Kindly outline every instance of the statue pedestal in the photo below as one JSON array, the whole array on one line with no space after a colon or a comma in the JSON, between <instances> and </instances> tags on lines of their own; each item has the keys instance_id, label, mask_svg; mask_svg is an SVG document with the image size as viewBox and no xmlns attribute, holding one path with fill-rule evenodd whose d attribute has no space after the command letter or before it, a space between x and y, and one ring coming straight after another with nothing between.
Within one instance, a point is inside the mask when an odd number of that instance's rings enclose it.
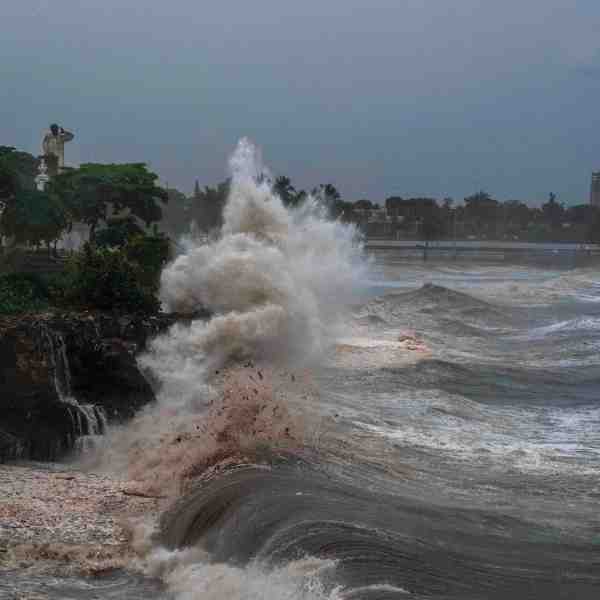
<instances>
[{"instance_id":1,"label":"statue pedestal","mask_svg":"<svg viewBox=\"0 0 600 600\"><path fill-rule=\"evenodd\" d=\"M38 174L35 179L36 186L39 191L44 191L48 182L50 178L48 175L46 161L42 157L40 165L38 169Z\"/></svg>"}]
</instances>

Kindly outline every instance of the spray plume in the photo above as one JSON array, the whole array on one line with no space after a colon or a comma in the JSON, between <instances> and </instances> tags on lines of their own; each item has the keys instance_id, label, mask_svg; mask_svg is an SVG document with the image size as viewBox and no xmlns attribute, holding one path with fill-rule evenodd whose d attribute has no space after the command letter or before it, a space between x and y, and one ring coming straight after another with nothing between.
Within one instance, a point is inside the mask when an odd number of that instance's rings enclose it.
<instances>
[{"instance_id":1,"label":"spray plume","mask_svg":"<svg viewBox=\"0 0 600 600\"><path fill-rule=\"evenodd\" d=\"M161 275L161 300L167 310L190 312L202 307L213 312L214 316L209 322L197 321L188 326L174 327L169 334L156 340L142 361L162 382L161 400L170 406L188 409L195 404L205 388L209 373L227 362L249 358L279 363L305 361L319 354L331 339L342 306L348 304L361 281L364 267L361 248L354 228L326 218L326 211L317 199L309 197L299 209L287 209L272 189L256 148L248 139L241 139L230 161L232 179L230 195L224 210L224 222L219 237L210 243L190 245Z\"/></svg>"},{"instance_id":2,"label":"spray plume","mask_svg":"<svg viewBox=\"0 0 600 600\"><path fill-rule=\"evenodd\" d=\"M256 148L246 139L240 141L230 161L232 179L221 232L208 244L189 239L181 255L162 272L161 297L165 309L190 313L201 307L211 311L213 318L174 326L167 334L157 337L138 361L159 382L158 402L141 411L127 427L112 430L100 460L100 465L160 494L178 493L189 474L195 475L225 456L234 456L253 444L302 444L305 429L295 399L315 394L310 377L298 376L294 383L281 373L292 367L297 375L326 348L336 334L342 307L350 303L364 276L365 263L355 228L327 218L325 209L317 199L309 197L302 206L288 210L274 194ZM243 368L250 360L261 365L260 370Z\"/></svg>"}]
</instances>

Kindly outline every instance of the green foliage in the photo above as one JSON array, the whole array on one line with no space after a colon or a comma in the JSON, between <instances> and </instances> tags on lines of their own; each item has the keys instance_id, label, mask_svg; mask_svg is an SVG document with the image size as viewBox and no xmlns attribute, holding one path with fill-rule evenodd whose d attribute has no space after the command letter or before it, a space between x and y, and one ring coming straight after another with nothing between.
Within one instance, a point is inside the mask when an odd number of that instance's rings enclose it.
<instances>
[{"instance_id":1,"label":"green foliage","mask_svg":"<svg viewBox=\"0 0 600 600\"><path fill-rule=\"evenodd\" d=\"M188 213L190 221L194 221L201 231L208 231L222 227L223 219L223 211L229 192L231 180L226 180L213 188L206 186L203 191L197 190L192 198Z\"/></svg>"},{"instance_id":2,"label":"green foliage","mask_svg":"<svg viewBox=\"0 0 600 600\"><path fill-rule=\"evenodd\" d=\"M296 190L292 184L290 178L284 176L280 176L275 179L273 186L273 190L280 198L285 207L297 207L305 201L307 194L304 190Z\"/></svg>"},{"instance_id":3,"label":"green foliage","mask_svg":"<svg viewBox=\"0 0 600 600\"><path fill-rule=\"evenodd\" d=\"M275 183L273 185L273 190L276 195L280 198L284 206L289 206L293 205L296 195L296 191L289 178L285 176L280 176L275 179Z\"/></svg>"},{"instance_id":4,"label":"green foliage","mask_svg":"<svg viewBox=\"0 0 600 600\"><path fill-rule=\"evenodd\" d=\"M37 173L38 161L35 157L28 153L17 151L15 148L7 146L0 146L0 207L4 207L7 202L16 195L18 191L35 189L35 178Z\"/></svg>"},{"instance_id":5,"label":"green foliage","mask_svg":"<svg viewBox=\"0 0 600 600\"><path fill-rule=\"evenodd\" d=\"M0 231L5 235L14 237L17 243L26 243L36 246L44 243L49 244L58 239L66 228L68 223L63 206L57 197L34 189L22 189L17 191L11 202L7 203L0 217Z\"/></svg>"},{"instance_id":6,"label":"green foliage","mask_svg":"<svg viewBox=\"0 0 600 600\"><path fill-rule=\"evenodd\" d=\"M65 301L78 305L106 310L117 309L132 312L155 312L160 308L153 289L146 289L139 280L139 265L130 260L123 249L115 250L95 247L87 243L81 252L74 257L68 267L65 283Z\"/></svg>"},{"instance_id":7,"label":"green foliage","mask_svg":"<svg viewBox=\"0 0 600 600\"><path fill-rule=\"evenodd\" d=\"M550 193L548 202L542 205L542 212L546 221L554 228L558 228L564 215L564 207L561 203L557 202L555 194Z\"/></svg>"},{"instance_id":8,"label":"green foliage","mask_svg":"<svg viewBox=\"0 0 600 600\"><path fill-rule=\"evenodd\" d=\"M188 232L190 227L189 204L188 198L181 192L174 188L167 188L168 199L168 203L162 207L163 218L160 223L161 229L167 232L174 237L178 237L183 234ZM200 193L199 188L196 193Z\"/></svg>"},{"instance_id":9,"label":"green foliage","mask_svg":"<svg viewBox=\"0 0 600 600\"><path fill-rule=\"evenodd\" d=\"M170 242L167 236L158 232L155 224L155 230L152 235L145 234L132 217L122 219L115 219L109 220L108 227L98 232L96 236L96 246L101 249L118 249L133 264L137 265L137 279L141 286L151 291L157 291L161 271L169 259L170 253Z\"/></svg>"},{"instance_id":10,"label":"green foliage","mask_svg":"<svg viewBox=\"0 0 600 600\"><path fill-rule=\"evenodd\" d=\"M313 190L313 195L316 196L321 197L326 204L334 202L341 199L341 195L334 185L330 183L322 184Z\"/></svg>"},{"instance_id":11,"label":"green foliage","mask_svg":"<svg viewBox=\"0 0 600 600\"><path fill-rule=\"evenodd\" d=\"M109 248L115 248L124 246L131 237L138 235L143 235L143 230L135 221L131 216L123 219L114 218L107 221L107 227L99 231L96 235L95 242L98 247Z\"/></svg>"},{"instance_id":12,"label":"green foliage","mask_svg":"<svg viewBox=\"0 0 600 600\"><path fill-rule=\"evenodd\" d=\"M167 192L156 184L158 177L155 173L148 171L144 163L108 164L85 163L78 169L69 169L53 178L50 183L51 192L61 197L73 220L85 223L90 226L92 238L100 221L107 221L111 210L115 214L125 211L143 221L147 226L161 220L162 214L159 202L167 202Z\"/></svg>"},{"instance_id":13,"label":"green foliage","mask_svg":"<svg viewBox=\"0 0 600 600\"><path fill-rule=\"evenodd\" d=\"M494 222L497 219L499 206L499 202L491 197L488 193L481 191L464 199L466 216L476 221L481 224Z\"/></svg>"},{"instance_id":14,"label":"green foliage","mask_svg":"<svg viewBox=\"0 0 600 600\"><path fill-rule=\"evenodd\" d=\"M170 245L168 237L156 233L152 235L137 234L129 238L123 249L126 256L129 261L138 266L137 277L142 286L151 291L156 292L158 289L160 275L170 256Z\"/></svg>"},{"instance_id":15,"label":"green foliage","mask_svg":"<svg viewBox=\"0 0 600 600\"><path fill-rule=\"evenodd\" d=\"M372 202L367 199L361 199L353 203L352 208L360 210L375 210L379 208L379 206Z\"/></svg>"},{"instance_id":16,"label":"green foliage","mask_svg":"<svg viewBox=\"0 0 600 600\"><path fill-rule=\"evenodd\" d=\"M31 274L15 273L0 275L0 314L16 314L40 310L42 310L48 306L48 298L49 294L48 289L41 278Z\"/></svg>"},{"instance_id":17,"label":"green foliage","mask_svg":"<svg viewBox=\"0 0 600 600\"><path fill-rule=\"evenodd\" d=\"M68 220L65 208L59 197L36 190L35 182L39 161L33 156L25 152L20 152L11 147L0 146L0 209L2 213L0 220L0 233L9 237L14 237L16 242L37 245L44 243L50 243L58 239L68 225Z\"/></svg>"}]
</instances>

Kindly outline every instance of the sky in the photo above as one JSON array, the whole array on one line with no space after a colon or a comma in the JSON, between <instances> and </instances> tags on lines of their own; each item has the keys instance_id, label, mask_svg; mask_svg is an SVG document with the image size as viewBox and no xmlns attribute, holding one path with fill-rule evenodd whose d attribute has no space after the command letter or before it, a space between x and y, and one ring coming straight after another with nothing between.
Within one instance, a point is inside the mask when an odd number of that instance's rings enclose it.
<instances>
[{"instance_id":1,"label":"sky","mask_svg":"<svg viewBox=\"0 0 600 600\"><path fill-rule=\"evenodd\" d=\"M600 168L600 6L599 0L271 0L202 2L197 0L2 0L0 10L0 145L11 145L38 155L42 131L56 121L77 135L66 151L67 162L147 162L164 183L190 193L197 178L201 186L215 184L227 177L227 160L239 138L247 135L259 146L272 173L288 175L298 188L309 188L332 181L349 201L365 197L380 202L390 195L452 197L458 200L482 189L501 200L518 199L540 205L552 191L567 205L589 201L590 174Z\"/></svg>"}]
</instances>

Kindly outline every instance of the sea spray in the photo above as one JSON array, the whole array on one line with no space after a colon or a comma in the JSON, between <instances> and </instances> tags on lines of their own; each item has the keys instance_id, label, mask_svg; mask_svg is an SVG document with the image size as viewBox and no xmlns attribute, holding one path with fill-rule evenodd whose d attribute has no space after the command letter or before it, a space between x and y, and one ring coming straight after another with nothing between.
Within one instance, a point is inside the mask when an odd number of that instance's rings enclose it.
<instances>
[{"instance_id":1,"label":"sea spray","mask_svg":"<svg viewBox=\"0 0 600 600\"><path fill-rule=\"evenodd\" d=\"M158 402L144 410L127 427L113 431L103 457L104 466L140 480L162 495L166 485L171 492L183 475L208 466L213 458L234 453L241 440L267 444L301 439L304 434L297 418L289 410L289 389L293 376L278 376L293 369L297 376L311 359L317 359L337 333L344 306L353 302L367 267L356 228L328 218L325 207L315 198L310 197L299 207L288 209L273 191L256 148L246 139L240 141L231 159L231 184L221 232L210 241L189 237L176 260L165 268L161 281L161 299L166 309L191 312L204 307L214 315L211 319L176 325L166 334L155 339L138 362L159 382ZM310 387L309 377L296 380ZM302 394L296 390L295 397L301 401Z\"/></svg>"},{"instance_id":2,"label":"sea spray","mask_svg":"<svg viewBox=\"0 0 600 600\"><path fill-rule=\"evenodd\" d=\"M187 481L205 473L216 464L252 461L252 445L301 447L304 441L303 426L291 404L299 404L310 392L310 377L303 368L319 357L337 335L344 306L352 304L361 286L366 265L356 228L328 218L326 208L315 198L309 197L300 207L288 209L273 191L256 148L247 140L241 140L230 162L232 179L221 232L210 241L190 236L180 246L182 252L162 273L160 297L165 309L184 312L207 309L214 317L174 326L167 334L157 337L138 361L159 382L158 403L143 410L129 426L113 434L104 459L113 468L126 465L128 478L140 484L145 491L162 496L183 493ZM321 589L317 575L323 565L320 561L313 569L297 568L303 561L272 571L255 564L244 569L216 564L187 551L171 553L159 547L144 555L149 571L160 574L179 598L207 597L272 598L332 598Z\"/></svg>"},{"instance_id":3,"label":"sea spray","mask_svg":"<svg viewBox=\"0 0 600 600\"><path fill-rule=\"evenodd\" d=\"M350 303L361 284L365 264L356 229L326 217L326 210L317 199L310 197L297 209L287 209L270 186L256 149L248 140L242 139L230 162L232 177L230 194L224 210L224 221L220 237L213 242L189 246L163 273L161 283L161 299L167 310L192 311L200 307L207 308L216 315L209 322L197 321L186 327L177 327L151 345L150 352L140 360L162 383L160 402L171 407L192 405L205 388L208 374L229 360L263 359L281 364L295 364L319 355L331 340L343 306Z\"/></svg>"}]
</instances>

